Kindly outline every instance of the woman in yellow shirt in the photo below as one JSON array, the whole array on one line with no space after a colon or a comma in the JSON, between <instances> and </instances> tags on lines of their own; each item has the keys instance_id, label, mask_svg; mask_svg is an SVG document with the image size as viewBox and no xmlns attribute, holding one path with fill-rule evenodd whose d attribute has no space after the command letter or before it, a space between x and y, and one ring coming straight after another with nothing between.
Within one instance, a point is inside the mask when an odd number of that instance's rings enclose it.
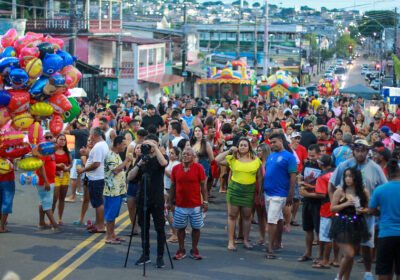
<instances>
[{"instance_id":1,"label":"woman in yellow shirt","mask_svg":"<svg viewBox=\"0 0 400 280\"><path fill-rule=\"evenodd\" d=\"M234 237L236 220L240 213L242 220L244 243L245 248L251 249L253 247L248 243L251 223L251 208L254 202L256 182L258 182L259 189L259 193L263 193L263 181L262 164L259 158L256 157L252 150L249 140L246 138L239 139L237 147L233 147L229 150L219 155L216 159L217 163L221 165L229 166L232 173L231 179L228 185L227 195L228 215L228 250L232 251L236 251L234 244Z\"/></svg>"}]
</instances>

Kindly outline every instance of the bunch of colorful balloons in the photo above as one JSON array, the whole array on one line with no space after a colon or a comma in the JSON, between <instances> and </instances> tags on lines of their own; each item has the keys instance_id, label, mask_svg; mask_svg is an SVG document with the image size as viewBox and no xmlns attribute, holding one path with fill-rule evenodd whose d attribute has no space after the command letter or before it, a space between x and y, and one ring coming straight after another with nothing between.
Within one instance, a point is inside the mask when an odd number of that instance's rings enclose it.
<instances>
[{"instance_id":1,"label":"bunch of colorful balloons","mask_svg":"<svg viewBox=\"0 0 400 280\"><path fill-rule=\"evenodd\" d=\"M41 34L29 32L22 38L18 38L16 30L11 28L1 37L0 46L0 173L4 174L10 171L9 159L19 158L31 153L38 156L45 156L54 153L54 143L44 142L42 124L49 129L54 136L61 133L64 122L69 122L79 114L80 110L78 103L74 98L68 98L70 89L75 88L81 77L81 73L73 65L76 58L62 50L63 40ZM17 165L22 169L28 171L36 170L42 165L42 161L35 156L22 158ZM29 143L23 142L27 134Z\"/></svg>"},{"instance_id":2,"label":"bunch of colorful balloons","mask_svg":"<svg viewBox=\"0 0 400 280\"><path fill-rule=\"evenodd\" d=\"M340 87L339 83L336 79L330 78L326 78L320 80L317 86L317 90L319 91L319 95L322 96L326 96L339 95L339 87Z\"/></svg>"}]
</instances>

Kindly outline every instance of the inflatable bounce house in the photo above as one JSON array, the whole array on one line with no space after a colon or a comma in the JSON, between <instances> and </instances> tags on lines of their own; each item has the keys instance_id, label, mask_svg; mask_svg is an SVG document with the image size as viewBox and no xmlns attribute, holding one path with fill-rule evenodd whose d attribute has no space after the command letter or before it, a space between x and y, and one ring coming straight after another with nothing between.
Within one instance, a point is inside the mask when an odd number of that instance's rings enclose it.
<instances>
[{"instance_id":1,"label":"inflatable bounce house","mask_svg":"<svg viewBox=\"0 0 400 280\"><path fill-rule=\"evenodd\" d=\"M222 69L217 71L217 67L209 67L206 79L198 79L197 84L205 86L205 91L207 96L213 99L227 98L232 99L235 95L239 96L240 100L246 100L251 94L253 87L256 83L256 78L254 70L249 70L246 63L242 61L234 61L230 62L227 62L225 67Z\"/></svg>"},{"instance_id":2,"label":"inflatable bounce house","mask_svg":"<svg viewBox=\"0 0 400 280\"><path fill-rule=\"evenodd\" d=\"M279 71L272 75L267 78L263 76L261 84L259 84L259 94L264 97L269 98L273 98L281 99L291 94L294 100L299 98L299 82L297 78L293 78L288 71Z\"/></svg>"}]
</instances>

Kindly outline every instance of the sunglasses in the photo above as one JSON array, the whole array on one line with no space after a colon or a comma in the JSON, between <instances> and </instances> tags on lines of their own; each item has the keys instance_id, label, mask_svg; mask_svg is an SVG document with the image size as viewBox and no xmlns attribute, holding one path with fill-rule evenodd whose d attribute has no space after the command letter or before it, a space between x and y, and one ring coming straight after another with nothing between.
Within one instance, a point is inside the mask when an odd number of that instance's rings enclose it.
<instances>
[{"instance_id":1,"label":"sunglasses","mask_svg":"<svg viewBox=\"0 0 400 280\"><path fill-rule=\"evenodd\" d=\"M44 136L46 137L44 138L49 140L54 138L51 136Z\"/></svg>"}]
</instances>

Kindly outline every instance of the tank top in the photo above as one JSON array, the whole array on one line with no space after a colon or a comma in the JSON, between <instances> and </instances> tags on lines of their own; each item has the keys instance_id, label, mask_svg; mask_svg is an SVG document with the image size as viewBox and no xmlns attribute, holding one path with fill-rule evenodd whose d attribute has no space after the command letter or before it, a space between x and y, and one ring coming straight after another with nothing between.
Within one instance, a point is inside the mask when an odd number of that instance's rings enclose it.
<instances>
[{"instance_id":1,"label":"tank top","mask_svg":"<svg viewBox=\"0 0 400 280\"><path fill-rule=\"evenodd\" d=\"M106 142L109 147L113 146L112 145L112 141L110 137L110 134L113 129L111 128L109 128L105 133Z\"/></svg>"},{"instance_id":2,"label":"tank top","mask_svg":"<svg viewBox=\"0 0 400 280\"><path fill-rule=\"evenodd\" d=\"M61 155L60 155L56 153L54 153L55 157L55 163L57 164L64 163L67 167L69 164L69 159L67 154L65 153ZM59 171L64 170L61 168L57 167L56 170Z\"/></svg>"}]
</instances>

